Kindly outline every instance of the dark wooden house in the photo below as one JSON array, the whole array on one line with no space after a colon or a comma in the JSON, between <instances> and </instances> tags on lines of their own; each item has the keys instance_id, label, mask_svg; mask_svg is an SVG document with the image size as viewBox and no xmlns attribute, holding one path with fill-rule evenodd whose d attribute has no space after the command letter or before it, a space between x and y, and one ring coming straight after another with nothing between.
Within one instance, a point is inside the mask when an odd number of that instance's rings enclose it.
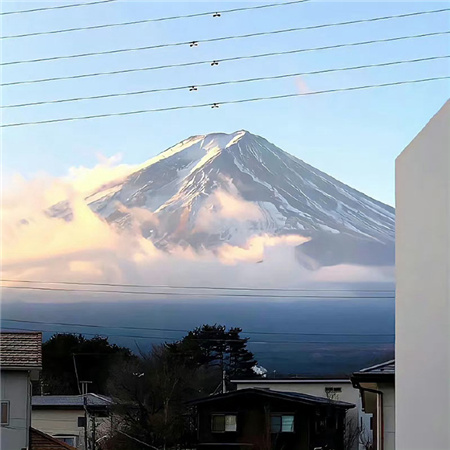
<instances>
[{"instance_id":1,"label":"dark wooden house","mask_svg":"<svg viewBox=\"0 0 450 450\"><path fill-rule=\"evenodd\" d=\"M352 404L304 394L251 388L203 398L190 403L197 408L198 449L212 450L221 449L286 450L344 450L344 423L346 411L355 406Z\"/></svg>"}]
</instances>

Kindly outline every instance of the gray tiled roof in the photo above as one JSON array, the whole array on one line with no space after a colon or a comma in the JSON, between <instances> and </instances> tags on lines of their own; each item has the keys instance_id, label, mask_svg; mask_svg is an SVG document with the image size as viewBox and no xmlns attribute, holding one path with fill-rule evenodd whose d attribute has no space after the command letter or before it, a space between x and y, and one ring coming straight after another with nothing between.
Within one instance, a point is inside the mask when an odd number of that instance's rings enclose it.
<instances>
[{"instance_id":1,"label":"gray tiled roof","mask_svg":"<svg viewBox=\"0 0 450 450\"><path fill-rule=\"evenodd\" d=\"M4 369L18 369L22 368L29 369L40 369L42 366L42 334L39 332L0 332L0 366Z\"/></svg>"},{"instance_id":2,"label":"gray tiled roof","mask_svg":"<svg viewBox=\"0 0 450 450\"><path fill-rule=\"evenodd\" d=\"M53 406L58 407L84 407L83 395L46 395L44 396L32 396L32 406L44 406L49 407ZM110 398L91 393L88 393L86 396L87 406L110 406L114 403Z\"/></svg>"},{"instance_id":3,"label":"gray tiled roof","mask_svg":"<svg viewBox=\"0 0 450 450\"><path fill-rule=\"evenodd\" d=\"M360 370L359 373L376 374L395 374L395 360L392 360L376 365L366 368Z\"/></svg>"}]
</instances>

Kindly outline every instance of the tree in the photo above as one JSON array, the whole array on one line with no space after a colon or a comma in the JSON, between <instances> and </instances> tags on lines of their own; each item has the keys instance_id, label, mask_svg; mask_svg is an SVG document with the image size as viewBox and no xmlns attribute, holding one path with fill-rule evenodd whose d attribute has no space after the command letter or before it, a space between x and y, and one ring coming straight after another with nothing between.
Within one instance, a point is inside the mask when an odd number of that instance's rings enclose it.
<instances>
[{"instance_id":1,"label":"tree","mask_svg":"<svg viewBox=\"0 0 450 450\"><path fill-rule=\"evenodd\" d=\"M191 432L189 410L186 402L190 400L208 395L212 392L217 376L213 369L206 366L196 366L191 363L188 358L182 358L172 352L164 345L154 346L150 354L141 354L139 359L121 366L110 380L109 388L112 395L120 400L117 407L117 413L122 419L122 423L118 433L122 435L114 437L116 449L122 448L118 443L122 441L125 449L141 448L138 441L160 448L167 448L177 444L188 443ZM136 440L124 439L124 432Z\"/></svg>"},{"instance_id":2,"label":"tree","mask_svg":"<svg viewBox=\"0 0 450 450\"><path fill-rule=\"evenodd\" d=\"M253 367L257 365L253 355L246 347L248 340L240 337L241 328L227 328L219 325L205 325L191 331L180 341L152 347L150 354L141 353L140 357L118 367L110 381L110 392L114 397L119 398L118 413L122 419L122 423L109 443L109 448L116 450L125 450L142 449L142 443L158 448L174 448L177 444L191 449L195 436L195 427L191 409L188 405L188 401L214 394L222 384L222 374L224 369L229 376L254 376Z\"/></svg>"},{"instance_id":3,"label":"tree","mask_svg":"<svg viewBox=\"0 0 450 450\"><path fill-rule=\"evenodd\" d=\"M256 376L253 369L257 364L253 354L247 348L248 338L242 338L239 334L243 332L241 328L231 328L227 331L226 326L216 324L214 325L204 325L191 331L181 340L175 343L168 345L169 350L175 355L186 358L191 365L198 366L206 365L211 366L219 366L230 377L252 377Z\"/></svg>"},{"instance_id":4,"label":"tree","mask_svg":"<svg viewBox=\"0 0 450 450\"><path fill-rule=\"evenodd\" d=\"M129 349L109 343L107 338L98 336L88 339L81 335L71 334L55 334L42 345L43 361L42 381L44 392L55 395L73 394L74 395L79 393L78 381L91 381L91 391L101 394L107 394L107 382L111 369L117 362L134 358Z\"/></svg>"}]
</instances>

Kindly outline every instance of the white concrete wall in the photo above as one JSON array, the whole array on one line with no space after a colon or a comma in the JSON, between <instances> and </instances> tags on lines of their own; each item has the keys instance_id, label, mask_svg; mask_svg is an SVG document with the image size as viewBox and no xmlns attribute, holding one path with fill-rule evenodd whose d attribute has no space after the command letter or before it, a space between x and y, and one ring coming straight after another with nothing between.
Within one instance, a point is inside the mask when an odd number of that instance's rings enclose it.
<instances>
[{"instance_id":1,"label":"white concrete wall","mask_svg":"<svg viewBox=\"0 0 450 450\"><path fill-rule=\"evenodd\" d=\"M29 432L31 408L31 403L30 382L29 373L25 371L6 371L1 371L0 382L1 400L9 401L10 410L9 413L9 425L1 426L1 437L0 441L2 450L19 450L23 448L28 448L29 440Z\"/></svg>"},{"instance_id":2,"label":"white concrete wall","mask_svg":"<svg viewBox=\"0 0 450 450\"><path fill-rule=\"evenodd\" d=\"M268 388L272 390L284 392L297 392L324 398L327 398L325 388L334 387L341 388L341 393L333 399L355 404L355 408L349 410L346 416L348 421L354 426L359 426L361 417L366 427L369 422L367 414L363 413L360 407L359 391L352 386L351 382L304 382L300 383L296 382L291 383L285 382L276 382L276 380L267 379L263 381L260 380L253 383L236 383L237 390L248 388ZM359 447L356 441L354 447L355 450Z\"/></svg>"},{"instance_id":3,"label":"white concrete wall","mask_svg":"<svg viewBox=\"0 0 450 450\"><path fill-rule=\"evenodd\" d=\"M396 450L450 450L450 335L450 257L449 244L450 222L450 102L447 102L397 159L396 164L396 388Z\"/></svg>"}]
</instances>

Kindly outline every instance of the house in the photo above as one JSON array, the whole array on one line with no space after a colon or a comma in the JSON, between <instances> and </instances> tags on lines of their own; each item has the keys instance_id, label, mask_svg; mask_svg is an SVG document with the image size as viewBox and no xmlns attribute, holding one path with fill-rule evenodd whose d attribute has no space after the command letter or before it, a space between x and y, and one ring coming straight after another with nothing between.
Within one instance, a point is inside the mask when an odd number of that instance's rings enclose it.
<instances>
[{"instance_id":1,"label":"house","mask_svg":"<svg viewBox=\"0 0 450 450\"><path fill-rule=\"evenodd\" d=\"M267 389L246 388L193 401L189 403L196 408L197 418L198 442L197 448L206 450L225 449L247 449L264 450L272 449L307 450L327 448L337 450L344 450L344 426L346 411L355 406L350 403L318 397L300 393L276 391Z\"/></svg>"},{"instance_id":2,"label":"house","mask_svg":"<svg viewBox=\"0 0 450 450\"><path fill-rule=\"evenodd\" d=\"M365 412L373 414L373 450L395 450L395 359L384 363L369 367L361 370L353 374L352 379L353 386L360 391L362 400L362 405Z\"/></svg>"},{"instance_id":3,"label":"house","mask_svg":"<svg viewBox=\"0 0 450 450\"><path fill-rule=\"evenodd\" d=\"M450 449L450 231L450 102L448 100L425 127L396 159L396 375L397 379L396 398L396 450L441 450Z\"/></svg>"},{"instance_id":4,"label":"house","mask_svg":"<svg viewBox=\"0 0 450 450\"><path fill-rule=\"evenodd\" d=\"M42 365L42 334L37 332L2 332L0 334L1 410L1 436L0 441L2 450L18 450L30 448L31 404L31 381L38 380Z\"/></svg>"},{"instance_id":5,"label":"house","mask_svg":"<svg viewBox=\"0 0 450 450\"><path fill-rule=\"evenodd\" d=\"M79 449L86 449L86 443L99 442L109 434L114 424L114 419L111 410L114 402L109 398L91 393L83 395L49 395L32 397L32 427L57 439ZM86 427L88 431L85 436Z\"/></svg>"},{"instance_id":6,"label":"house","mask_svg":"<svg viewBox=\"0 0 450 450\"><path fill-rule=\"evenodd\" d=\"M59 441L44 433L31 427L30 431L31 443L31 450L76 450L75 448L63 442Z\"/></svg>"},{"instance_id":7,"label":"house","mask_svg":"<svg viewBox=\"0 0 450 450\"><path fill-rule=\"evenodd\" d=\"M344 401L358 406L348 411L346 417L346 435L345 440L346 446L346 450L366 450L363 444L367 444L372 441L371 420L371 415L364 412L361 406L361 400L359 391L354 388L350 378L341 376L332 378L318 377L275 378L269 378L237 379L232 381L238 390L250 388L255 388L268 389L283 392L293 392L306 394L330 399Z\"/></svg>"}]
</instances>

